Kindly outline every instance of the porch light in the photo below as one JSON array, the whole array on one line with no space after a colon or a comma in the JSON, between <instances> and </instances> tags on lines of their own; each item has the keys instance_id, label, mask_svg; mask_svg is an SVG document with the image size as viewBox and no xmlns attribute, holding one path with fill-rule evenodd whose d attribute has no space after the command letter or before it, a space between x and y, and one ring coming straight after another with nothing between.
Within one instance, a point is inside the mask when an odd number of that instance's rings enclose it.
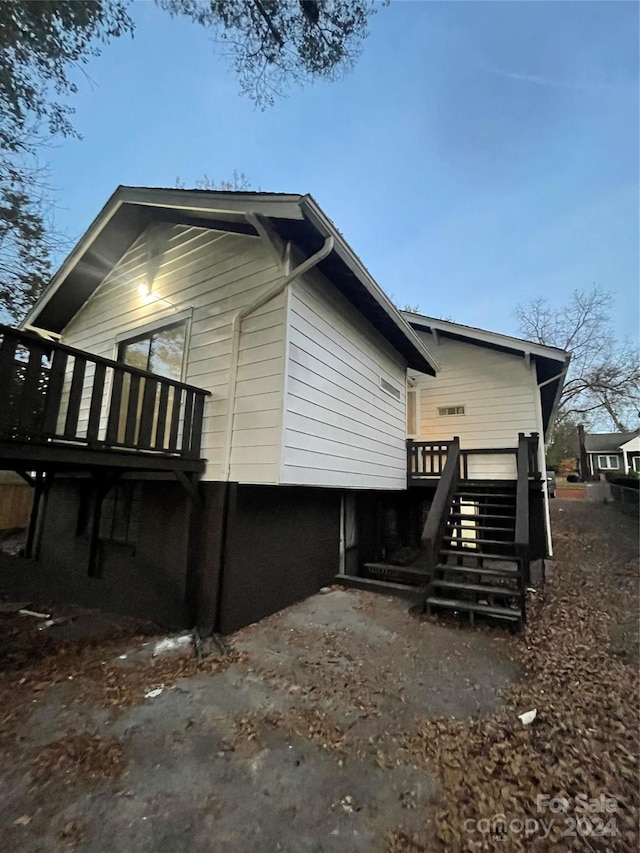
<instances>
[{"instance_id":1,"label":"porch light","mask_svg":"<svg viewBox=\"0 0 640 853\"><path fill-rule=\"evenodd\" d=\"M138 293L144 298L148 298L151 294L151 290L150 286L146 283L142 283L137 287Z\"/></svg>"}]
</instances>

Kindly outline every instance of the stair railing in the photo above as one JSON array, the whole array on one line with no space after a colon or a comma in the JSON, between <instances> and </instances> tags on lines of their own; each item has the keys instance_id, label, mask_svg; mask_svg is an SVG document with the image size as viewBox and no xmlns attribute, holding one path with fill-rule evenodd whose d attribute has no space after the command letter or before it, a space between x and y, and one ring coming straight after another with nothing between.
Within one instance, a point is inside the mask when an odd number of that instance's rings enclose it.
<instances>
[{"instance_id":1,"label":"stair railing","mask_svg":"<svg viewBox=\"0 0 640 853\"><path fill-rule=\"evenodd\" d=\"M427 567L430 579L433 575L446 526L452 498L458 484L460 475L460 438L455 436L449 447L447 459L432 502L422 534L422 543L425 553Z\"/></svg>"},{"instance_id":2,"label":"stair railing","mask_svg":"<svg viewBox=\"0 0 640 853\"><path fill-rule=\"evenodd\" d=\"M530 580L529 552L530 548L529 535L529 479L531 462L530 449L533 442L523 433L519 433L517 456L516 518L515 523L515 543L521 574L521 606L523 622L526 617L526 588Z\"/></svg>"}]
</instances>

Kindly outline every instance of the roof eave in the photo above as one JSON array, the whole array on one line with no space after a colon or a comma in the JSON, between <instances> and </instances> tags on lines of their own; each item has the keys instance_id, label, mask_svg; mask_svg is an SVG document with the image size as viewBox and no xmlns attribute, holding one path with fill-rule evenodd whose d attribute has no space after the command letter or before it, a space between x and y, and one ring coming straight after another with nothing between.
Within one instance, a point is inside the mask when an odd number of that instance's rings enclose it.
<instances>
[{"instance_id":1,"label":"roof eave","mask_svg":"<svg viewBox=\"0 0 640 853\"><path fill-rule=\"evenodd\" d=\"M322 210L312 196L307 195L302 198L300 205L305 215L321 233L330 234L334 237L334 250L357 277L369 293L377 302L406 338L419 356L419 361L423 362L422 368L416 367L429 375L435 376L441 365L430 350L421 340L404 318L401 312L391 301L373 278L335 226Z\"/></svg>"},{"instance_id":2,"label":"roof eave","mask_svg":"<svg viewBox=\"0 0 640 853\"><path fill-rule=\"evenodd\" d=\"M19 329L32 328L37 328L37 317L77 264L100 233L112 218L123 203L120 197L123 189L119 185L60 266L36 302L19 325Z\"/></svg>"},{"instance_id":3,"label":"roof eave","mask_svg":"<svg viewBox=\"0 0 640 853\"><path fill-rule=\"evenodd\" d=\"M405 320L411 325L419 326L426 329L435 329L440 332L447 333L466 339L472 343L500 346L505 349L559 361L566 361L569 357L569 353L561 349L490 331L468 326L450 321L444 321L418 314L403 311L402 314Z\"/></svg>"}]
</instances>

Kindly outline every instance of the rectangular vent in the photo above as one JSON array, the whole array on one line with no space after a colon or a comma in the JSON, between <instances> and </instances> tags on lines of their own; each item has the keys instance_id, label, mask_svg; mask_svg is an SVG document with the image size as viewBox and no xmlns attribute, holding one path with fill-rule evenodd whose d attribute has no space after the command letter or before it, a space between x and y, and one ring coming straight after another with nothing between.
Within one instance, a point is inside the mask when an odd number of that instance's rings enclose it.
<instances>
[{"instance_id":1,"label":"rectangular vent","mask_svg":"<svg viewBox=\"0 0 640 853\"><path fill-rule=\"evenodd\" d=\"M380 386L384 391L392 396L399 401L401 398L401 394L400 389L393 385L383 378L381 376L380 382Z\"/></svg>"}]
</instances>

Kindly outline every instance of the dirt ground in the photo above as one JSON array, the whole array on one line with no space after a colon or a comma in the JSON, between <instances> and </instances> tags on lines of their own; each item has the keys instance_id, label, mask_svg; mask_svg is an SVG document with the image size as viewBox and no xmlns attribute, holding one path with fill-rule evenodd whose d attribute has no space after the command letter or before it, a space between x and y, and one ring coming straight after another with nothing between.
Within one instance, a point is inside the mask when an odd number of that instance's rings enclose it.
<instances>
[{"instance_id":1,"label":"dirt ground","mask_svg":"<svg viewBox=\"0 0 640 853\"><path fill-rule=\"evenodd\" d=\"M560 500L552 501L556 551L544 591L533 592L527 632L517 637L502 629L422 619L408 613L406 601L333 588L226 638L229 653L214 652L199 664L189 644L173 652L153 654L160 637L153 627L94 613L57 610L49 627L42 618L0 611L0 851L22 853L40 851L257 851L336 851L597 850L637 850L638 795L638 555L637 524L610 506ZM598 811L571 836L566 834L577 794L616 798L609 833L599 832ZM539 825L527 835L516 825L483 824L501 813L508 821L554 817L555 824L544 839ZM565 797L569 805L565 813L540 813L536 796ZM526 727L516 715L535 708L538 717Z\"/></svg>"}]
</instances>

